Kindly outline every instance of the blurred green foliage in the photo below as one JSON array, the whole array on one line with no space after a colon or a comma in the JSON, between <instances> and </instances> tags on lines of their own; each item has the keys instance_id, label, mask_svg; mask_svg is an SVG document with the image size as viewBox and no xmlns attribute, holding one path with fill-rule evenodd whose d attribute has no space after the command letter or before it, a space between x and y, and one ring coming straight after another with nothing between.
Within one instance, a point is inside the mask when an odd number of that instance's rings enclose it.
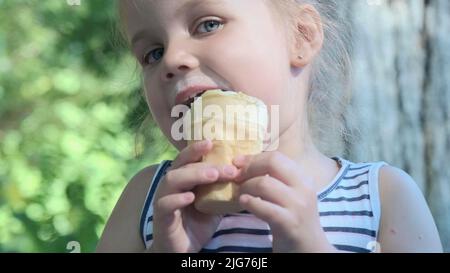
<instances>
[{"instance_id":1,"label":"blurred green foliage","mask_svg":"<svg viewBox=\"0 0 450 273\"><path fill-rule=\"evenodd\" d=\"M174 156L174 150L163 138L160 132L147 117L146 103L141 96L139 68L121 39L117 29L116 1L102 0L80 0L80 6L70 6L66 0L0 0L0 239L0 252L69 252L66 248L68 241L79 241L82 252L93 252L107 219L127 182L139 169Z\"/></svg>"}]
</instances>

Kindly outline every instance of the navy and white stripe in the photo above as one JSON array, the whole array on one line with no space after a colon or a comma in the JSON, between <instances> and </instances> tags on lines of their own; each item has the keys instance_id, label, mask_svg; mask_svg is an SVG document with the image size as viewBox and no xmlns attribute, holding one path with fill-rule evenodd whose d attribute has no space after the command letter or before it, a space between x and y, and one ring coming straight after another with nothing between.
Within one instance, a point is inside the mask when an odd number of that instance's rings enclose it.
<instances>
[{"instance_id":1,"label":"navy and white stripe","mask_svg":"<svg viewBox=\"0 0 450 273\"><path fill-rule=\"evenodd\" d=\"M321 224L330 243L340 250L350 252L370 252L377 239L380 220L380 206L378 190L378 177L379 169L387 163L382 162L364 163L354 163L338 157L334 158L341 166L340 171L326 188L318 194L318 205ZM208 244L200 252L272 252L272 235L268 224L246 211L239 213L226 215L222 219L215 233ZM165 171L170 165L170 161L163 161L154 175L141 215L141 233L146 248L150 247L153 238L152 233L153 216L152 199L155 191Z\"/></svg>"},{"instance_id":2,"label":"navy and white stripe","mask_svg":"<svg viewBox=\"0 0 450 273\"><path fill-rule=\"evenodd\" d=\"M148 242L151 242L153 238L152 234L153 234L152 224L153 218L153 207L152 205L153 197L156 191L158 184L162 177L166 172L167 168L171 166L171 161L163 161L158 167L152 179L149 190L146 197L143 208L141 212L140 229L140 233L144 241L145 246L148 248L149 246Z\"/></svg>"}]
</instances>

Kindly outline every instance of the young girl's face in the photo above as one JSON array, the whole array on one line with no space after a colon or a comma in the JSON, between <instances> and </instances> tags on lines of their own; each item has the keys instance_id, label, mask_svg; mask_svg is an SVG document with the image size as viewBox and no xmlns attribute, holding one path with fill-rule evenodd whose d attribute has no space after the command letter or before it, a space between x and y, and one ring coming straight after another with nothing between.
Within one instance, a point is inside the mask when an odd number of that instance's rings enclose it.
<instances>
[{"instance_id":1,"label":"young girl's face","mask_svg":"<svg viewBox=\"0 0 450 273\"><path fill-rule=\"evenodd\" d=\"M177 119L171 117L171 110L175 105L183 103L178 95L188 88L207 89L219 89L239 91L260 98L266 105L280 105L280 118L279 129L280 133L292 125L304 107L304 95L295 79L300 71L296 71L290 64L291 56L286 29L265 0L140 0L128 1L121 1L121 9L125 22L127 34L131 42L133 53L142 66L147 101L154 118L166 136L180 149L185 146L185 142L175 142L171 136L171 126Z\"/></svg>"}]
</instances>

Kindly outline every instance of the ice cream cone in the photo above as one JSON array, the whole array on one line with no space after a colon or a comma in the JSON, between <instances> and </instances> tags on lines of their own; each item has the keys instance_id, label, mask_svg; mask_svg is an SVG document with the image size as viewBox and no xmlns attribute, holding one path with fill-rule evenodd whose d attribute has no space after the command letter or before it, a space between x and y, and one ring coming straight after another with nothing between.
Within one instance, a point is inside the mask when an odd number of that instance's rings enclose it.
<instances>
[{"instance_id":1,"label":"ice cream cone","mask_svg":"<svg viewBox=\"0 0 450 273\"><path fill-rule=\"evenodd\" d=\"M231 165L234 157L238 155L254 155L262 152L263 146L264 135L267 129L267 109L264 103L257 99L244 94L230 91L212 90L204 93L198 100L191 104L191 108L189 114L191 122L191 136L196 139L188 141L188 145L206 139L212 140L213 144L213 149L201 160L218 166ZM194 191L196 196L195 203L195 208L203 213L214 214L226 214L238 212L242 210L238 201L238 194L239 186L233 182L217 182L217 183L197 187ZM203 111L201 115L195 112L200 110ZM215 112L215 115L208 115L208 113ZM216 114L221 111L222 115Z\"/></svg>"}]
</instances>

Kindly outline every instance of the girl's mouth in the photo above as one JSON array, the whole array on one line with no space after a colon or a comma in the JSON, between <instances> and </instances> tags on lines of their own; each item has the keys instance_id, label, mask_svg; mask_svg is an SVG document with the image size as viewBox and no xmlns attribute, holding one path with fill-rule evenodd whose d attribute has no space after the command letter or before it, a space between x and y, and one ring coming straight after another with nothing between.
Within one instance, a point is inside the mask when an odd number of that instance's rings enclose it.
<instances>
[{"instance_id":1,"label":"girl's mouth","mask_svg":"<svg viewBox=\"0 0 450 273\"><path fill-rule=\"evenodd\" d=\"M213 89L206 89L208 90L204 90L201 92L196 94L191 97L186 101L182 104L187 106L190 108L191 108L191 106L194 102L208 91L213 90ZM223 89L214 89L216 90L222 90L220 91L225 92L225 90Z\"/></svg>"},{"instance_id":2,"label":"girl's mouth","mask_svg":"<svg viewBox=\"0 0 450 273\"><path fill-rule=\"evenodd\" d=\"M195 96L191 97L186 101L183 104L189 107L190 108L191 108L191 104L195 102L195 100L196 100L202 96L206 91L207 91L209 90L205 90L201 92L196 94Z\"/></svg>"}]
</instances>

